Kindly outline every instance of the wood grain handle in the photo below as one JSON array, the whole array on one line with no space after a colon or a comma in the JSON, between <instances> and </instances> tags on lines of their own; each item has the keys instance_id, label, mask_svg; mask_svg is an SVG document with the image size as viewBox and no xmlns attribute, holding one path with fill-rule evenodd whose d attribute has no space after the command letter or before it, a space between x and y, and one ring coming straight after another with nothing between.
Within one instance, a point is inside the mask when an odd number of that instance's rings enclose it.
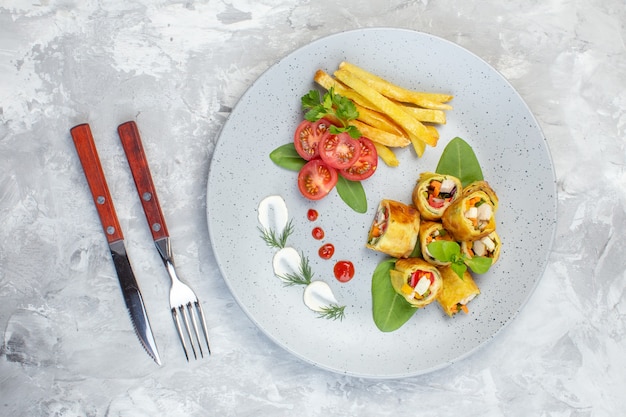
<instances>
[{"instance_id":1,"label":"wood grain handle","mask_svg":"<svg viewBox=\"0 0 626 417\"><path fill-rule=\"evenodd\" d=\"M137 126L134 121L129 121L118 126L118 133L128 161L139 197L154 240L160 239L169 236L164 217L160 206L143 147Z\"/></svg>"},{"instance_id":2,"label":"wood grain handle","mask_svg":"<svg viewBox=\"0 0 626 417\"><path fill-rule=\"evenodd\" d=\"M103 228L108 242L110 243L124 239L102 168L100 161L90 128L88 124L80 124L70 129L71 134L92 195Z\"/></svg>"}]
</instances>

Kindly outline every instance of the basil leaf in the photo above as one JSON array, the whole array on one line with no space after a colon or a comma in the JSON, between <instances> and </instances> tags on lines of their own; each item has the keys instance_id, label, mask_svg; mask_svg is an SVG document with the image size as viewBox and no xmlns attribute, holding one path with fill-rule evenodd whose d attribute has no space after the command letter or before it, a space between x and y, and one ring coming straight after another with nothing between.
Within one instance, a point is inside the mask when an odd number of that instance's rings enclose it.
<instances>
[{"instance_id":1,"label":"basil leaf","mask_svg":"<svg viewBox=\"0 0 626 417\"><path fill-rule=\"evenodd\" d=\"M411 258L421 258L423 257L421 247L421 243L419 239L420 238L418 238L415 245L413 250L409 256Z\"/></svg>"},{"instance_id":2,"label":"basil leaf","mask_svg":"<svg viewBox=\"0 0 626 417\"><path fill-rule=\"evenodd\" d=\"M391 284L390 275L390 270L394 268L396 259L388 259L378 264L373 274L372 281L372 309L374 321L379 330L386 332L390 332L398 329L410 319L417 309L413 307L400 295L396 293Z\"/></svg>"},{"instance_id":3,"label":"basil leaf","mask_svg":"<svg viewBox=\"0 0 626 417\"><path fill-rule=\"evenodd\" d=\"M455 260L460 254L460 247L458 243L450 241L438 240L440 241L433 241L427 245L428 252L436 259L442 262L450 262Z\"/></svg>"},{"instance_id":4,"label":"basil leaf","mask_svg":"<svg viewBox=\"0 0 626 417\"><path fill-rule=\"evenodd\" d=\"M270 153L270 159L277 165L286 169L293 171L298 171L304 166L306 162L297 152L293 143L288 143L277 148Z\"/></svg>"},{"instance_id":5,"label":"basil leaf","mask_svg":"<svg viewBox=\"0 0 626 417\"><path fill-rule=\"evenodd\" d=\"M462 281L464 279L464 275L467 270L467 266L464 263L460 262L457 262L450 264L451 269L459 276Z\"/></svg>"},{"instance_id":6,"label":"basil leaf","mask_svg":"<svg viewBox=\"0 0 626 417\"><path fill-rule=\"evenodd\" d=\"M444 149L436 169L436 173L450 175L458 177L464 187L473 182L484 179L480 165L474 152L469 144L459 137L454 137Z\"/></svg>"},{"instance_id":7,"label":"basil leaf","mask_svg":"<svg viewBox=\"0 0 626 417\"><path fill-rule=\"evenodd\" d=\"M336 187L338 194L345 203L355 211L359 213L365 213L367 210L367 201L364 189L360 181L350 181L339 175Z\"/></svg>"},{"instance_id":8,"label":"basil leaf","mask_svg":"<svg viewBox=\"0 0 626 417\"><path fill-rule=\"evenodd\" d=\"M492 259L487 257L477 256L475 257L466 259L465 262L470 269L477 274L481 274L486 273L489 269L492 263Z\"/></svg>"}]
</instances>

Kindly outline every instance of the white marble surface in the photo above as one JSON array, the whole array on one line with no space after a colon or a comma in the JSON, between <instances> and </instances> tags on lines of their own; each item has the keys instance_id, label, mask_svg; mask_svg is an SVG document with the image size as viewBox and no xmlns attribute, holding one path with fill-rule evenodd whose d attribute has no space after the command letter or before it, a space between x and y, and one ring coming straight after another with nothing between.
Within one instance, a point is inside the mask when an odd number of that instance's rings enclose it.
<instances>
[{"instance_id":1,"label":"white marble surface","mask_svg":"<svg viewBox=\"0 0 626 417\"><path fill-rule=\"evenodd\" d=\"M0 416L389 416L401 414L432 416L614 416L626 414L626 256L626 168L626 5L623 0L475 1L330 1L247 0L235 1L41 1L0 0L0 347ZM263 71L292 50L322 36L345 30L373 26L399 27L428 32L457 43L484 58L512 82L536 115L551 149L559 187L557 237L545 275L523 312L489 344L470 357L437 372L399 380L371 380L343 376L316 368L288 354L259 331L235 303L217 269L210 246L205 215L207 171L220 128L240 96ZM171 325L167 305L168 280L150 238L115 130L120 122L136 119L144 136L159 139L145 144L173 240L178 268L203 299L212 337L213 357L186 364ZM143 351L130 329L108 250L68 130L82 121L91 124L123 229L135 238L126 242L135 268L142 271L141 283L165 365L158 368Z\"/></svg>"}]
</instances>

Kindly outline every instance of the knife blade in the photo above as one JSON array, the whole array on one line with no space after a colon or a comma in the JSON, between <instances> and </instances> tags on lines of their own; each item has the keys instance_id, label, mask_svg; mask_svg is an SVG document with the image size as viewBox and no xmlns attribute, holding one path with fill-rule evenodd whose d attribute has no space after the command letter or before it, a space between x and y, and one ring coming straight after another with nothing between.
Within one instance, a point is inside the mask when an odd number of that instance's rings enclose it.
<instances>
[{"instance_id":1,"label":"knife blade","mask_svg":"<svg viewBox=\"0 0 626 417\"><path fill-rule=\"evenodd\" d=\"M144 349L157 364L162 365L143 299L129 260L124 243L124 237L115 210L89 125L85 123L76 126L70 129L71 134L82 166L108 243L126 306L135 332Z\"/></svg>"}]
</instances>

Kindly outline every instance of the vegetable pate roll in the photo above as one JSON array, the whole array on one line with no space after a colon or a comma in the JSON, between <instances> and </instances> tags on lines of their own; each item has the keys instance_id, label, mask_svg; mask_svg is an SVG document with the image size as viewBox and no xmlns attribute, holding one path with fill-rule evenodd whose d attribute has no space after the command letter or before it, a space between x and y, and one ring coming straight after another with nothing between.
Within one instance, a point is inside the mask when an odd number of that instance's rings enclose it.
<instances>
[{"instance_id":1,"label":"vegetable pate roll","mask_svg":"<svg viewBox=\"0 0 626 417\"><path fill-rule=\"evenodd\" d=\"M366 247L389 255L398 258L403 258L409 256L414 249L418 238L420 219L419 213L415 208L396 201L384 199L380 203L370 229Z\"/></svg>"},{"instance_id":2,"label":"vegetable pate roll","mask_svg":"<svg viewBox=\"0 0 626 417\"><path fill-rule=\"evenodd\" d=\"M450 262L443 262L436 259L430 254L427 247L431 242L439 240L445 240L452 241L453 239L440 222L427 221L423 221L420 225L419 239L422 256L424 260L436 266L450 265Z\"/></svg>"},{"instance_id":3,"label":"vegetable pate roll","mask_svg":"<svg viewBox=\"0 0 626 417\"><path fill-rule=\"evenodd\" d=\"M456 200L447 208L442 217L442 223L444 227L454 238L458 242L478 240L494 231L496 227L494 208L488 195L482 191L474 191Z\"/></svg>"},{"instance_id":4,"label":"vegetable pate roll","mask_svg":"<svg viewBox=\"0 0 626 417\"><path fill-rule=\"evenodd\" d=\"M481 292L472 277L471 273L466 270L462 278L449 266L439 268L442 279L442 288L437 296L437 300L445 313L450 317L462 310L467 312L466 305Z\"/></svg>"},{"instance_id":5,"label":"vegetable pate roll","mask_svg":"<svg viewBox=\"0 0 626 417\"><path fill-rule=\"evenodd\" d=\"M467 256L471 258L474 256L484 256L492 259L491 265L495 264L499 257L501 246L500 238L496 231L475 241L467 241L461 242L461 251Z\"/></svg>"},{"instance_id":6,"label":"vegetable pate roll","mask_svg":"<svg viewBox=\"0 0 626 417\"><path fill-rule=\"evenodd\" d=\"M404 297L412 306L417 308L424 307L435 300L442 287L442 277L438 269L434 266L419 258L407 258L396 261L395 268L390 271L390 277L392 286L396 292Z\"/></svg>"},{"instance_id":7,"label":"vegetable pate roll","mask_svg":"<svg viewBox=\"0 0 626 417\"><path fill-rule=\"evenodd\" d=\"M429 172L425 172L420 175L412 193L412 199L414 204L420 212L421 218L425 220L439 220L448 206L460 196L462 191L462 185L459 179L450 175L445 175Z\"/></svg>"},{"instance_id":8,"label":"vegetable pate roll","mask_svg":"<svg viewBox=\"0 0 626 417\"><path fill-rule=\"evenodd\" d=\"M476 181L469 184L463 189L463 195L467 195L475 191L484 191L489 197L491 201L495 212L498 208L499 200L493 188L489 185L487 181L482 180L480 181Z\"/></svg>"}]
</instances>

